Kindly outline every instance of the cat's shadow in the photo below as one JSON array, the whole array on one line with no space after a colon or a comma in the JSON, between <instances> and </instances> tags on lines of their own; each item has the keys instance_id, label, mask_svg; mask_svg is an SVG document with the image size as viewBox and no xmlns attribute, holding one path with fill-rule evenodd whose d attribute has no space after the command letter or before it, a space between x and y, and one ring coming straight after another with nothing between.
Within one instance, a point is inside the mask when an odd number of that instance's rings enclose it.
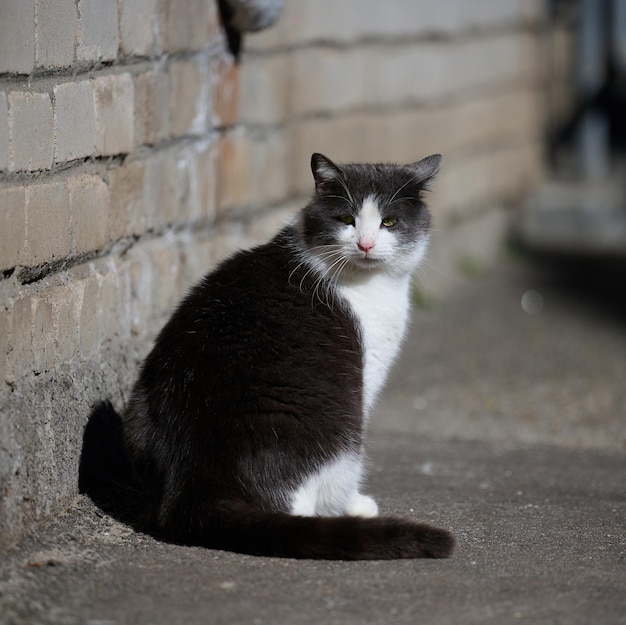
<instances>
[{"instance_id":1,"label":"cat's shadow","mask_svg":"<svg viewBox=\"0 0 626 625\"><path fill-rule=\"evenodd\" d=\"M78 486L80 493L88 496L100 510L117 520L139 531L147 532L146 514L147 498L134 479L132 465L124 445L122 422L120 417L109 402L100 402L92 409L83 434L83 444L80 457Z\"/></svg>"}]
</instances>

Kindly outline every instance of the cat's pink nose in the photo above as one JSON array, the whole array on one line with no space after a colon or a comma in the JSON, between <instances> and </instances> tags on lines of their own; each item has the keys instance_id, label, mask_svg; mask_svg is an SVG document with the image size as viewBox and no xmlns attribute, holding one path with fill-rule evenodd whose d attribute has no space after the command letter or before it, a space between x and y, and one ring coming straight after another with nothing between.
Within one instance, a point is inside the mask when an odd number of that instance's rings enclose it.
<instances>
[{"instance_id":1,"label":"cat's pink nose","mask_svg":"<svg viewBox=\"0 0 626 625\"><path fill-rule=\"evenodd\" d=\"M375 244L373 240L368 240L362 239L364 240L359 240L357 244L359 249L367 253L372 249L374 248Z\"/></svg>"}]
</instances>

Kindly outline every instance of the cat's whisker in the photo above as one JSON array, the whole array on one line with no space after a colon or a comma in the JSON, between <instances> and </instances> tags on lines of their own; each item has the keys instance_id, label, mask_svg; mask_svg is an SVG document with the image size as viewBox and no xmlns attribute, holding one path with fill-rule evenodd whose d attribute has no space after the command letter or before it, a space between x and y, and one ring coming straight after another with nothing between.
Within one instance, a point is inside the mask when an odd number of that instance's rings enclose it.
<instances>
[{"instance_id":1,"label":"cat's whisker","mask_svg":"<svg viewBox=\"0 0 626 625\"><path fill-rule=\"evenodd\" d=\"M419 197L411 196L404 196L402 197L396 198L392 201L389 202L388 206L392 206L403 201L411 201L417 203L421 202L421 199Z\"/></svg>"},{"instance_id":2,"label":"cat's whisker","mask_svg":"<svg viewBox=\"0 0 626 625\"><path fill-rule=\"evenodd\" d=\"M451 275L439 266L433 261L427 257L422 260L422 266L419 268L425 267L429 268L448 279L451 279Z\"/></svg>"},{"instance_id":3,"label":"cat's whisker","mask_svg":"<svg viewBox=\"0 0 626 625\"><path fill-rule=\"evenodd\" d=\"M403 188L404 189L409 184L414 181L411 177L410 179L405 182L404 184L399 187L391 198L388 203L390 205L392 204L394 200Z\"/></svg>"},{"instance_id":4,"label":"cat's whisker","mask_svg":"<svg viewBox=\"0 0 626 625\"><path fill-rule=\"evenodd\" d=\"M343 200L347 203L350 204L350 199L344 196L334 195L325 195L326 198L333 198Z\"/></svg>"},{"instance_id":5,"label":"cat's whisker","mask_svg":"<svg viewBox=\"0 0 626 625\"><path fill-rule=\"evenodd\" d=\"M353 205L357 205L356 204L352 195L348 187L345 183L341 178L337 178L337 179L345 191L350 200L350 201Z\"/></svg>"}]
</instances>

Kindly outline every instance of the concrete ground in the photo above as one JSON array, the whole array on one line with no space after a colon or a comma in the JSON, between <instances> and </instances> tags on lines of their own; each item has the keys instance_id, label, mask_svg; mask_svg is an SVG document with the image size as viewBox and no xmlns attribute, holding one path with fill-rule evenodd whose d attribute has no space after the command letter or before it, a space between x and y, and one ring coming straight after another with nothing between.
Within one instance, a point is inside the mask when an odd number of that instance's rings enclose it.
<instances>
[{"instance_id":1,"label":"concrete ground","mask_svg":"<svg viewBox=\"0 0 626 625\"><path fill-rule=\"evenodd\" d=\"M368 624L417 623L460 625L467 623L626 624L626 310L620 300L626 279L606 272L547 272L517 261L461 284L443 303L416 311L409 341L370 426L370 490L384 511L416 517L454 530L459 545L452 559L359 563L300 561L259 558L167 545L135 532L99 512L86 498L78 498L65 513L38 529L3 556L0 565L0 624L163 625L213 623L262 625L280 623Z\"/></svg>"}]
</instances>

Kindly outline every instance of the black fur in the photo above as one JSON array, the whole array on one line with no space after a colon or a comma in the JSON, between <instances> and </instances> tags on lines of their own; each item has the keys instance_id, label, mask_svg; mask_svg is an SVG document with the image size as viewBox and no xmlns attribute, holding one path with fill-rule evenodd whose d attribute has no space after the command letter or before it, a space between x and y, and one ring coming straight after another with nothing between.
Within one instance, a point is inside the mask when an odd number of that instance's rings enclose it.
<instances>
[{"instance_id":1,"label":"black fur","mask_svg":"<svg viewBox=\"0 0 626 625\"><path fill-rule=\"evenodd\" d=\"M347 449L358 454L363 442L362 391L363 359L358 324L347 304L327 285L324 298L314 297L320 277L302 262L307 245L317 245L334 223L332 210L345 210L342 199L324 199L324 194L337 195L327 159L317 169L314 155L313 168L318 193L304 211L303 232L292 224L265 245L233 256L205 278L185 298L161 332L144 364L122 419L125 445L132 459L136 482L147 502L146 529L168 541L270 556L336 559L380 559L448 556L455 541L448 532L408 520L382 517L375 519L303 517L289 515L290 496L308 475ZM424 183L410 168L352 166L339 170L353 196L407 182L407 196L415 197L411 207L420 228L428 225L428 214L418 195ZM91 470L81 476L81 490L96 496L104 481ZM110 405L97 410L115 422Z\"/></svg>"}]
</instances>

